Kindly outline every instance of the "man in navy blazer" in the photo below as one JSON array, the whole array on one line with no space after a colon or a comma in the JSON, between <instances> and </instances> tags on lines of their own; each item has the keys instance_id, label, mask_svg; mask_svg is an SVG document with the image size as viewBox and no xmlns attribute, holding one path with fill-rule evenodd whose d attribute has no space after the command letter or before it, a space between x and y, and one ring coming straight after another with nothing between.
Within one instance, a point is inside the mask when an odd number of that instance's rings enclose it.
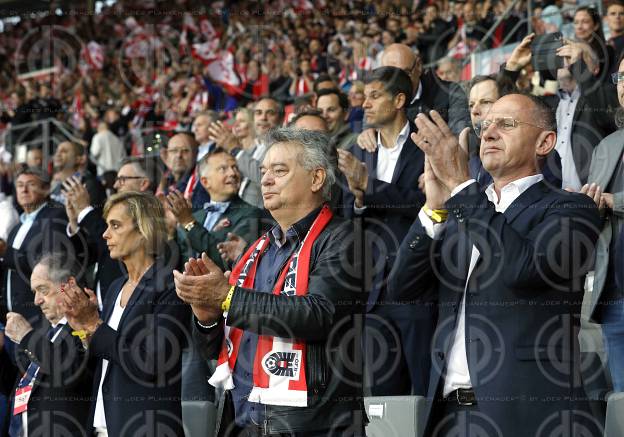
<instances>
[{"instance_id":1,"label":"man in navy blazer","mask_svg":"<svg viewBox=\"0 0 624 437\"><path fill-rule=\"evenodd\" d=\"M391 277L391 290L405 290L405 283L411 285L411 298L434 289L439 299L437 328L431 343L432 368L428 392L427 435L445 436L465 433L496 436L548 435L570 429L570 435L602 435L602 425L592 419L580 376L577 331L585 274L591 267L600 224L597 208L590 197L577 193L568 193L545 183L538 164L556 144L556 124L553 112L534 96L511 94L498 99L484 119L480 153L484 167L493 176L493 183L484 190L469 174L467 153L437 113L431 112L432 121L422 113L415 121L420 131L412 137L426 155L425 186L427 201L402 244Z\"/></svg>"},{"instance_id":2,"label":"man in navy blazer","mask_svg":"<svg viewBox=\"0 0 624 437\"><path fill-rule=\"evenodd\" d=\"M74 246L70 240L65 234L67 219L63 206L49 199L50 179L40 168L27 168L17 174L15 185L17 202L24 211L20 217L20 222L10 231L7 241L6 249L1 261L1 266L4 271L1 285L2 297L0 305L5 310L18 313L25 317L31 324L37 324L43 320L41 312L35 305L29 283L36 257L44 253L54 251L62 251L74 255Z\"/></svg>"},{"instance_id":3,"label":"man in navy blazer","mask_svg":"<svg viewBox=\"0 0 624 437\"><path fill-rule=\"evenodd\" d=\"M339 167L346 179L344 202L348 215L361 220L367 248L373 251L364 254L364 259L372 259L372 265L365 270L370 274L365 285L369 293L366 322L366 369L372 395L394 395L425 394L429 372L428 343L435 325L435 306L425 298L414 302L389 302L386 291L386 281L400 243L411 225L424 201L424 195L418 188L418 179L424 169L424 155L410 139L410 133L415 132L415 126L408 121L405 110L412 88L409 76L403 70L393 67L380 67L366 79L364 109L367 124L377 129L377 146L373 153L361 149L355 144L350 151L338 149Z\"/></svg>"}]
</instances>

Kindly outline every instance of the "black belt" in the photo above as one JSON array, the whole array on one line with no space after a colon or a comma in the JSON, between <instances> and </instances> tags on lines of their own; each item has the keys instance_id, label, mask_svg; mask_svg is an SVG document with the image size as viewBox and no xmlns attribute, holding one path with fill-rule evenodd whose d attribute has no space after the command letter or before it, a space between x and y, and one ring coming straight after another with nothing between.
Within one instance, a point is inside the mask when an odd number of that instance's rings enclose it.
<instances>
[{"instance_id":1,"label":"black belt","mask_svg":"<svg viewBox=\"0 0 624 437\"><path fill-rule=\"evenodd\" d=\"M467 406L476 405L477 403L476 395L472 389L466 389L460 388L448 394L448 396L444 398L444 401L450 402L454 402L461 406Z\"/></svg>"}]
</instances>

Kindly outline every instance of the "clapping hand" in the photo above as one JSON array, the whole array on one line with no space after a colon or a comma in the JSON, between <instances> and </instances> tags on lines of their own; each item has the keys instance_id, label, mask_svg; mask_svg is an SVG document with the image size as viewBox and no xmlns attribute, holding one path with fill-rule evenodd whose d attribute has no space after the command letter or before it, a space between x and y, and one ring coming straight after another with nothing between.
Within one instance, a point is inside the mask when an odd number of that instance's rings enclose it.
<instances>
[{"instance_id":1,"label":"clapping hand","mask_svg":"<svg viewBox=\"0 0 624 437\"><path fill-rule=\"evenodd\" d=\"M418 114L415 121L419 131L410 135L415 143L425 154L432 171L437 179L446 189L450 193L457 186L470 179L468 164L468 136L470 128L465 128L460 134L459 139L455 136L438 112L430 111L430 118L423 114ZM429 182L426 178L425 185Z\"/></svg>"},{"instance_id":2,"label":"clapping hand","mask_svg":"<svg viewBox=\"0 0 624 437\"><path fill-rule=\"evenodd\" d=\"M222 259L226 262L235 262L242 255L247 243L243 238L236 234L229 232L226 241L217 244L217 248L220 254Z\"/></svg>"},{"instance_id":3,"label":"clapping hand","mask_svg":"<svg viewBox=\"0 0 624 437\"><path fill-rule=\"evenodd\" d=\"M193 312L199 321L203 323L212 323L218 319L222 313L221 305L228 293L230 286L228 280L229 272L224 273L205 253L202 253L201 259L190 258L184 267L184 273L174 270L174 280L176 288L176 292L179 298L190 305Z\"/></svg>"},{"instance_id":4,"label":"clapping hand","mask_svg":"<svg viewBox=\"0 0 624 437\"><path fill-rule=\"evenodd\" d=\"M167 204L168 208L176 218L177 222L183 226L193 221L194 219L192 215L192 208L190 202L186 199L180 191L173 189L169 193L166 197Z\"/></svg>"},{"instance_id":5,"label":"clapping hand","mask_svg":"<svg viewBox=\"0 0 624 437\"><path fill-rule=\"evenodd\" d=\"M99 318L97 297L93 291L87 288L83 289L79 287L74 278L71 276L67 283L61 285L61 292L58 298L58 302L70 326L76 330L84 330L92 334L102 322Z\"/></svg>"}]
</instances>

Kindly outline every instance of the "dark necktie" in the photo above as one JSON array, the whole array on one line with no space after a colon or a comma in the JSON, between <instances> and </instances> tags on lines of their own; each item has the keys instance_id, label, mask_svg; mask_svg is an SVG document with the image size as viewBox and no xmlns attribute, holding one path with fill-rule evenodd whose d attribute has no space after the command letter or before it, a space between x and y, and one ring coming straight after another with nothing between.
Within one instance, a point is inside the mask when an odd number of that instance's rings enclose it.
<instances>
[{"instance_id":1,"label":"dark necktie","mask_svg":"<svg viewBox=\"0 0 624 437\"><path fill-rule=\"evenodd\" d=\"M13 411L15 398L13 395L10 412L11 416L9 431L9 437L22 437L22 413L17 415L13 415ZM17 385L16 389L20 389L26 387L32 383L39 369L39 365L31 361L25 373ZM47 338L51 341L54 335L65 325L59 324L55 327L50 327L47 333Z\"/></svg>"}]
</instances>

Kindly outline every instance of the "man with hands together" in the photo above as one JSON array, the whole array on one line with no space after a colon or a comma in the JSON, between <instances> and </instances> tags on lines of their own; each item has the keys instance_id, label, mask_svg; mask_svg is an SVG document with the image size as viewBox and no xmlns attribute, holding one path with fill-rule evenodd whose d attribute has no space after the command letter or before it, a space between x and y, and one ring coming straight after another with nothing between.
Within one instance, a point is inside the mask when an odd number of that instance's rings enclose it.
<instances>
[{"instance_id":1,"label":"man with hands together","mask_svg":"<svg viewBox=\"0 0 624 437\"><path fill-rule=\"evenodd\" d=\"M178 297L190 305L195 317L193 337L206 359L217 359L217 368L208 382L223 391L219 432L231 435L266 435L325 436L333 433L346 436L363 436L363 419L360 363L354 354L360 347L361 335L356 328L355 319L362 310L359 273L351 224L335 217L327 203L336 176L335 159L327 148L328 137L320 132L287 128L270 131L267 138L268 147L262 165L262 194L264 205L277 224L250 246L231 271L224 273L205 252L200 259L191 258L186 264L184 272L173 272ZM346 366L346 356L354 365Z\"/></svg>"},{"instance_id":2,"label":"man with hands together","mask_svg":"<svg viewBox=\"0 0 624 437\"><path fill-rule=\"evenodd\" d=\"M460 142L437 113L419 114L416 120L419 132L411 137L426 155L425 174L426 202L401 245L389 282L391 297L413 299L433 291L437 295L439 316L431 347L432 368L428 392L427 435L454 435L458 427L485 426L487 435L521 436L538 434L544 425L569 429L585 426L599 434L590 419L588 402L580 381L577 332L585 273L591 268L594 246L598 236L599 220L596 205L585 195L569 193L546 184L540 171L541 162L554 147L556 140L556 125L553 112L533 95L509 94L497 100L483 120L480 155L484 167L493 177L493 183L485 188L469 177L464 132ZM565 378L555 380L546 370L559 363L550 362L563 353L568 359L565 363ZM569 332L570 343L558 343L550 338L560 332ZM562 415L564 410L575 414Z\"/></svg>"}]
</instances>

